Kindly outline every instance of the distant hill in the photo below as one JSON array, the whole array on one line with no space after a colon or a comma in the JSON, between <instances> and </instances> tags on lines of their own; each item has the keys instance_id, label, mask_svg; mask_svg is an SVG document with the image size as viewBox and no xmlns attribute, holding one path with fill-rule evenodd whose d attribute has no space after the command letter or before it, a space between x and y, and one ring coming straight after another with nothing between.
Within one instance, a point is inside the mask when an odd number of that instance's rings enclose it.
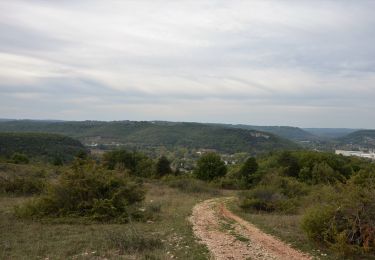
<instances>
[{"instance_id":1,"label":"distant hill","mask_svg":"<svg viewBox=\"0 0 375 260\"><path fill-rule=\"evenodd\" d=\"M375 130L359 130L337 139L341 144L345 144L357 146L374 149L375 147Z\"/></svg>"},{"instance_id":2,"label":"distant hill","mask_svg":"<svg viewBox=\"0 0 375 260\"><path fill-rule=\"evenodd\" d=\"M77 139L86 144L92 143L121 145L138 148L157 147L164 146L168 148L182 147L198 149L214 149L225 153L244 152L255 153L264 152L281 149L298 149L297 145L290 141L276 136L272 134L254 130L235 128L225 126L195 123L182 123L162 122L158 121L152 122L119 121L108 122L92 121L70 122L33 121L31 120L16 120L14 121L0 122L0 131L26 132L30 131L37 132L45 132L63 134Z\"/></svg>"},{"instance_id":3,"label":"distant hill","mask_svg":"<svg viewBox=\"0 0 375 260\"><path fill-rule=\"evenodd\" d=\"M342 128L303 128L303 130L308 132L318 137L325 138L333 139L335 138L339 138L354 132L357 131L358 131L358 129Z\"/></svg>"},{"instance_id":4,"label":"distant hill","mask_svg":"<svg viewBox=\"0 0 375 260\"><path fill-rule=\"evenodd\" d=\"M78 141L69 137L55 134L37 133L32 133L0 132L0 155L7 157L11 156L16 152L25 154L30 157L48 159L60 158L63 161L68 161L81 151L86 151L85 147Z\"/></svg>"},{"instance_id":5,"label":"distant hill","mask_svg":"<svg viewBox=\"0 0 375 260\"><path fill-rule=\"evenodd\" d=\"M317 139L317 137L313 135L313 134L302 129L297 127L283 126L261 126L245 125L239 124L241 125L231 125L234 127L244 129L251 129L266 132L271 133L278 136L295 141L302 141L313 140Z\"/></svg>"}]
</instances>

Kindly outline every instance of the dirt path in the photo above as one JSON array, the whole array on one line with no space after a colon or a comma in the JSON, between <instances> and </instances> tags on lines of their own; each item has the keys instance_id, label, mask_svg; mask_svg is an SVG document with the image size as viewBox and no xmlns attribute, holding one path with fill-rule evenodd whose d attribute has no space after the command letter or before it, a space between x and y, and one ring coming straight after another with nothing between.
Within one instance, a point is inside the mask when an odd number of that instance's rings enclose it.
<instances>
[{"instance_id":1,"label":"dirt path","mask_svg":"<svg viewBox=\"0 0 375 260\"><path fill-rule=\"evenodd\" d=\"M213 259L263 259L302 260L313 258L292 248L283 242L270 235L264 233L253 225L237 216L224 207L223 199L211 199L200 203L195 206L190 220L192 222L195 235L207 246Z\"/></svg>"}]
</instances>

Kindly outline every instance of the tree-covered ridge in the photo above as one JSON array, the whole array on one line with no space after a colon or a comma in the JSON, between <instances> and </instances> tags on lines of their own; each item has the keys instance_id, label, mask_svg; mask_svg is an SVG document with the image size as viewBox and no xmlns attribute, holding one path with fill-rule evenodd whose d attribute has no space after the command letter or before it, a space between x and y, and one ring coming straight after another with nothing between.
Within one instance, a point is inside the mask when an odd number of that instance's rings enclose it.
<instances>
[{"instance_id":1,"label":"tree-covered ridge","mask_svg":"<svg viewBox=\"0 0 375 260\"><path fill-rule=\"evenodd\" d=\"M2 132L0 135L0 156L6 157L10 157L18 153L23 154L31 158L38 158L50 160L70 161L76 155L81 152L85 152L85 148L79 141L69 137L56 134L42 133L14 133Z\"/></svg>"},{"instance_id":2,"label":"tree-covered ridge","mask_svg":"<svg viewBox=\"0 0 375 260\"><path fill-rule=\"evenodd\" d=\"M352 144L369 148L375 148L375 130L358 130L360 131L356 131L338 139L336 139L342 143Z\"/></svg>"},{"instance_id":3,"label":"tree-covered ridge","mask_svg":"<svg viewBox=\"0 0 375 260\"><path fill-rule=\"evenodd\" d=\"M239 152L259 153L276 149L295 149L299 147L292 142L269 133L245 129L237 129L223 125L218 125L194 123L149 122L120 121L106 122L93 121L71 122L62 122L40 121L17 120L17 121L0 122L0 131L6 131L23 132L27 131L57 133L66 135L76 138L85 143L93 143L104 144L112 142L135 148L155 147L162 146L169 148L184 147L194 149L213 149L222 152L230 153Z\"/></svg>"},{"instance_id":4,"label":"tree-covered ridge","mask_svg":"<svg viewBox=\"0 0 375 260\"><path fill-rule=\"evenodd\" d=\"M309 132L297 127L285 126L263 126L245 125L241 124L239 125L233 125L233 127L238 128L245 129L249 129L266 132L285 138L291 140L295 141L316 140L319 138Z\"/></svg>"}]
</instances>

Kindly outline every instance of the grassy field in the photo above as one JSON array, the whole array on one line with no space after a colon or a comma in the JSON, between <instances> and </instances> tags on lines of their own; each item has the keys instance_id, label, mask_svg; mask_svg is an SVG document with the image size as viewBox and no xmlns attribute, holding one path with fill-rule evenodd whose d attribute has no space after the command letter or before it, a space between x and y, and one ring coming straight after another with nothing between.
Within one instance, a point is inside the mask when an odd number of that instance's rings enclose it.
<instances>
[{"instance_id":1,"label":"grassy field","mask_svg":"<svg viewBox=\"0 0 375 260\"><path fill-rule=\"evenodd\" d=\"M208 255L207 249L195 241L190 224L187 219L193 206L200 201L210 198L213 194L207 191L190 193L187 191L183 192L160 183L146 183L148 189L145 207L150 207L157 217L154 221L150 221L146 223L134 222L127 224L83 224L71 223L67 220L58 223L50 221L37 222L29 220L20 220L15 218L13 214L13 207L31 198L29 197L12 197L1 195L0 200L0 259L128 259L206 259Z\"/></svg>"},{"instance_id":2,"label":"grassy field","mask_svg":"<svg viewBox=\"0 0 375 260\"><path fill-rule=\"evenodd\" d=\"M310 241L302 230L300 226L302 215L293 215L273 214L258 212L259 213L250 212L246 212L241 209L235 201L227 205L230 210L242 218L257 226L260 229L267 233L279 238L289 244L293 247L302 251L308 253L314 257L314 259L338 260L345 259L375 259L375 256L359 256L345 257L333 254L321 245Z\"/></svg>"},{"instance_id":3,"label":"grassy field","mask_svg":"<svg viewBox=\"0 0 375 260\"><path fill-rule=\"evenodd\" d=\"M312 244L308 239L304 232L301 231L300 225L301 215L284 215L261 213L252 213L244 211L238 207L237 203L233 203L229 205L229 209L239 216L255 225L259 228L267 233L279 238L289 244L293 247L302 251L310 254L314 256L318 259L337 259L328 254L325 250L321 248L317 245Z\"/></svg>"}]
</instances>

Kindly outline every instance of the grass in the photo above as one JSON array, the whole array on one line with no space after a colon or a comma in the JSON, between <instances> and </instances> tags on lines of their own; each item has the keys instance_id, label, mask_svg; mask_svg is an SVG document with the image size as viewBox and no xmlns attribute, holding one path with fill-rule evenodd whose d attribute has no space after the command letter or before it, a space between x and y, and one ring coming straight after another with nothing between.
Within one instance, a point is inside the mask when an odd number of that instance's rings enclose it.
<instances>
[{"instance_id":1,"label":"grass","mask_svg":"<svg viewBox=\"0 0 375 260\"><path fill-rule=\"evenodd\" d=\"M250 239L240 234L236 231L236 226L235 228L236 223L234 220L220 216L220 231L229 233L232 236L237 240L245 243L249 243L250 241Z\"/></svg>"},{"instance_id":2,"label":"grass","mask_svg":"<svg viewBox=\"0 0 375 260\"><path fill-rule=\"evenodd\" d=\"M282 215L258 212L248 212L244 211L239 207L237 202L233 201L228 207L230 210L245 220L246 220L258 227L260 229L269 234L279 238L283 241L290 245L294 248L301 250L300 251L308 253L313 256L317 259L325 259L329 260L338 258L331 254L326 248L322 248L321 246L310 241L301 229L300 227L301 215Z\"/></svg>"},{"instance_id":3,"label":"grass","mask_svg":"<svg viewBox=\"0 0 375 260\"><path fill-rule=\"evenodd\" d=\"M147 183L146 207L150 208L157 216L155 220L144 223L134 222L127 224L85 224L55 223L47 221L37 222L30 220L22 220L14 218L13 207L22 203L31 197L13 197L2 195L0 199L0 259L99 259L103 258L112 259L168 259L172 258L185 259L208 259L208 252L206 248L195 240L190 224L187 220L193 206L198 202L213 197L208 193L196 193L192 196L160 183Z\"/></svg>"}]
</instances>

